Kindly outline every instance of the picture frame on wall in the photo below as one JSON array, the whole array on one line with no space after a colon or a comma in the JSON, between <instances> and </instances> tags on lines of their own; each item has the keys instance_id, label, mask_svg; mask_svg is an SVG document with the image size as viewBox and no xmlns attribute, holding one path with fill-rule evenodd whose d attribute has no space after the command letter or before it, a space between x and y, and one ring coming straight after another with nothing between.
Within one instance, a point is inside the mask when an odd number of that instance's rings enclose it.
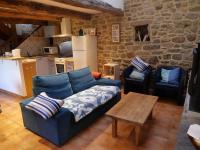
<instances>
[{"instance_id":1,"label":"picture frame on wall","mask_svg":"<svg viewBox=\"0 0 200 150\"><path fill-rule=\"evenodd\" d=\"M112 27L112 42L115 43L119 43L120 41L120 25L118 24L113 24Z\"/></svg>"}]
</instances>

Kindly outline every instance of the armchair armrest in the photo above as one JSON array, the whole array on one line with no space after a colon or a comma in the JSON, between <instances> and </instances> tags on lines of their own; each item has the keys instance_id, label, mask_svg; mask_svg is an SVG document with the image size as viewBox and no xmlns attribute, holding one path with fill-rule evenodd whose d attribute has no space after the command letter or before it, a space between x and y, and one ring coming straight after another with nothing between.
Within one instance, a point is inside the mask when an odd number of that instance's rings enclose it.
<instances>
[{"instance_id":1,"label":"armchair armrest","mask_svg":"<svg viewBox=\"0 0 200 150\"><path fill-rule=\"evenodd\" d=\"M154 73L154 81L156 82L160 82L161 78L161 67L160 67L156 69Z\"/></svg>"},{"instance_id":2,"label":"armchair armrest","mask_svg":"<svg viewBox=\"0 0 200 150\"><path fill-rule=\"evenodd\" d=\"M121 81L119 80L114 80L102 78L98 80L96 80L96 84L99 85L107 85L110 86L108 85L113 86L119 86L117 87L121 88Z\"/></svg>"},{"instance_id":3,"label":"armchair armrest","mask_svg":"<svg viewBox=\"0 0 200 150\"><path fill-rule=\"evenodd\" d=\"M183 69L182 71L180 79L180 82L179 80L180 84L180 87L183 88L184 88L186 79L186 73Z\"/></svg>"},{"instance_id":4,"label":"armchair armrest","mask_svg":"<svg viewBox=\"0 0 200 150\"><path fill-rule=\"evenodd\" d=\"M148 82L151 76L152 68L150 67L148 68L142 72L144 75L144 82Z\"/></svg>"},{"instance_id":5,"label":"armchair armrest","mask_svg":"<svg viewBox=\"0 0 200 150\"><path fill-rule=\"evenodd\" d=\"M126 68L123 72L123 74L124 78L128 78L131 73L133 69L133 66L130 66Z\"/></svg>"}]
</instances>

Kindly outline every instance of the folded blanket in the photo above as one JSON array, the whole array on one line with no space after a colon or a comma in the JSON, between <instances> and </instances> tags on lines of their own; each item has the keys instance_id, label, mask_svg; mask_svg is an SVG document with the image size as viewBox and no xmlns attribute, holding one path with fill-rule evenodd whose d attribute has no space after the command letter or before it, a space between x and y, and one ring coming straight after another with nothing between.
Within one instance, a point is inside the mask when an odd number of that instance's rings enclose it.
<instances>
[{"instance_id":1,"label":"folded blanket","mask_svg":"<svg viewBox=\"0 0 200 150\"><path fill-rule=\"evenodd\" d=\"M64 103L62 107L66 108L72 112L74 115L76 123L77 122L93 111L93 110L99 106L104 104L109 100L115 96L120 91L119 87L115 86L103 86L97 85L90 88L73 95L65 99L64 98Z\"/></svg>"}]
</instances>

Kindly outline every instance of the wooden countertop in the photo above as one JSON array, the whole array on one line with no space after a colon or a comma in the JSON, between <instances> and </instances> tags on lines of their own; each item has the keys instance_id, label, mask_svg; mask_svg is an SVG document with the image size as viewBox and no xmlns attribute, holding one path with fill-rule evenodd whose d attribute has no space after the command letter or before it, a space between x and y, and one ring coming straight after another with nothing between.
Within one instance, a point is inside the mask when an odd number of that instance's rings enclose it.
<instances>
[{"instance_id":1,"label":"wooden countertop","mask_svg":"<svg viewBox=\"0 0 200 150\"><path fill-rule=\"evenodd\" d=\"M28 59L26 57L0 57L0 60L17 60Z\"/></svg>"},{"instance_id":2,"label":"wooden countertop","mask_svg":"<svg viewBox=\"0 0 200 150\"><path fill-rule=\"evenodd\" d=\"M65 57L61 58L50 55L45 55L43 56L26 57L6 57L0 56L0 60L22 60L23 62L27 62L36 61L36 58L44 57L55 58L55 61L69 61L73 62L73 60L74 62L73 57Z\"/></svg>"},{"instance_id":3,"label":"wooden countertop","mask_svg":"<svg viewBox=\"0 0 200 150\"><path fill-rule=\"evenodd\" d=\"M45 56L40 56L26 57L10 57L0 56L0 60L18 60L31 59L36 59L36 57L51 57L55 58L55 56L49 55L43 55Z\"/></svg>"}]
</instances>

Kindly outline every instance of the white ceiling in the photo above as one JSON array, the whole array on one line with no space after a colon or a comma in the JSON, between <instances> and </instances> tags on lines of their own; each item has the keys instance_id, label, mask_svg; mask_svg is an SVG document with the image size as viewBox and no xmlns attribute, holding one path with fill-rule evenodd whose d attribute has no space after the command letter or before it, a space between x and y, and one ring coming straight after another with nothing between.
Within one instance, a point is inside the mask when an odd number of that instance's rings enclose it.
<instances>
[{"instance_id":1,"label":"white ceiling","mask_svg":"<svg viewBox=\"0 0 200 150\"><path fill-rule=\"evenodd\" d=\"M111 5L116 8L122 9L123 11L124 7L124 0L100 0L107 3Z\"/></svg>"}]
</instances>

